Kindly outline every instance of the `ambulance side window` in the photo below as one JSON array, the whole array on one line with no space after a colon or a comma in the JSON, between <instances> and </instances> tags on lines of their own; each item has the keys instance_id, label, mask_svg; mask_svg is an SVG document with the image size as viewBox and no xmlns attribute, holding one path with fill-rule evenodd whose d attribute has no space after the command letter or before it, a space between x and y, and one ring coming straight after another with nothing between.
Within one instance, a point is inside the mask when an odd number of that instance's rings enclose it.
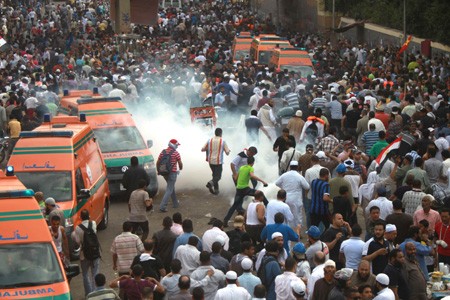
<instances>
[{"instance_id":1,"label":"ambulance side window","mask_svg":"<svg viewBox=\"0 0 450 300\"><path fill-rule=\"evenodd\" d=\"M85 186L82 175L81 170L79 167L76 171L75 175L76 187L77 195L80 194L80 190L83 189L85 189Z\"/></svg>"}]
</instances>

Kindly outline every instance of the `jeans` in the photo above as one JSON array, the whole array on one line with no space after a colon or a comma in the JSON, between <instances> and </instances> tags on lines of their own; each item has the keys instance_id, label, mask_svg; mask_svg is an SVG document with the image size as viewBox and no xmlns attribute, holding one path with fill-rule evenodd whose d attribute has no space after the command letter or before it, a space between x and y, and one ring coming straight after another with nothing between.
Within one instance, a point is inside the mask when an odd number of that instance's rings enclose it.
<instances>
[{"instance_id":1,"label":"jeans","mask_svg":"<svg viewBox=\"0 0 450 300\"><path fill-rule=\"evenodd\" d=\"M174 208L178 207L179 203L176 196L175 189L175 185L177 177L177 172L171 172L168 176L164 176L165 181L166 179L167 185L166 190L161 203L160 206L160 210L166 210L169 198L170 197L172 198L173 206Z\"/></svg>"},{"instance_id":2,"label":"jeans","mask_svg":"<svg viewBox=\"0 0 450 300\"><path fill-rule=\"evenodd\" d=\"M143 222L130 222L132 225L132 233L136 235L139 228L140 227L142 231L142 235L141 240L144 241L147 239L149 232L149 222L147 221Z\"/></svg>"},{"instance_id":3,"label":"jeans","mask_svg":"<svg viewBox=\"0 0 450 300\"><path fill-rule=\"evenodd\" d=\"M307 198L302 198L304 199L303 202L306 218L307 227L308 229L311 225L310 209L311 207L311 199Z\"/></svg>"},{"instance_id":4,"label":"jeans","mask_svg":"<svg viewBox=\"0 0 450 300\"><path fill-rule=\"evenodd\" d=\"M212 173L212 178L211 182L213 186L215 191L217 191L219 190L219 186L218 184L220 180L222 175L223 166L224 165L220 164L219 165L213 164L208 165L210 166Z\"/></svg>"},{"instance_id":5,"label":"jeans","mask_svg":"<svg viewBox=\"0 0 450 300\"><path fill-rule=\"evenodd\" d=\"M224 223L227 224L236 209L239 213L243 213L244 211L243 207L242 206L245 196L254 196L256 190L249 187L247 187L243 189L236 189L236 192L233 205L230 208L227 214L224 219ZM266 207L268 202L265 196L264 198L264 204Z\"/></svg>"},{"instance_id":6,"label":"jeans","mask_svg":"<svg viewBox=\"0 0 450 300\"><path fill-rule=\"evenodd\" d=\"M98 258L94 260L88 260L86 259L80 260L81 269L83 278L83 283L85 291L85 295L89 294L90 292L94 291L95 287L95 283L94 278L99 272L99 270L100 258ZM89 271L90 268L90 273Z\"/></svg>"}]
</instances>

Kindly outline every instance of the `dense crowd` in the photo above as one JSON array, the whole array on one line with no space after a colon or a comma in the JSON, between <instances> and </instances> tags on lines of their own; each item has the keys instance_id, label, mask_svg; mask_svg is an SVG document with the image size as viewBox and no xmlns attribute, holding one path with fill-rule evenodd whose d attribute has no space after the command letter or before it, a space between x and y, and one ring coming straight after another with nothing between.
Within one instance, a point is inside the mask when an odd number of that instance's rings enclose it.
<instances>
[{"instance_id":1,"label":"dense crowd","mask_svg":"<svg viewBox=\"0 0 450 300\"><path fill-rule=\"evenodd\" d=\"M193 222L177 213L163 220L163 228L148 239L147 208L153 204L145 190L145 180L130 195L130 221L123 224L123 233L116 238L111 247L115 269L120 276L109 283L112 288L120 287L120 295L107 288L105 275L98 273L99 259L81 258L85 293L88 299L120 298L131 299L314 299L427 299L431 294L426 282L442 275L433 270L444 270L450 262L449 205L450 197L449 56L423 57L420 53L408 53L405 64L397 57L398 47L390 45L371 48L342 39L333 44L319 34L302 34L274 25L270 19L259 18L244 4L197 2L178 8L161 9L157 26L133 26L134 38L114 34L105 1L71 1L67 4L47 4L41 1L3 1L1 5L1 35L7 43L0 51L0 114L2 134L17 140L20 132L38 127L45 113L56 114L62 90L97 88L102 95L121 97L125 103L162 102L181 109L202 105L207 98L230 114L241 111L248 115L245 123L249 148L235 157L231 164L236 185L235 201L226 216L218 216L201 238L194 234ZM232 60L231 42L239 31L276 33L308 51L314 64L315 74L305 77L298 73L259 66L248 57L236 62ZM271 143L278 156L277 200L268 201L256 183L269 184L254 173L256 148ZM206 185L212 194L218 194L224 155L229 153L219 129L203 149L209 156L213 179ZM52 226L53 233L58 243L58 224L64 216L57 216L56 201L47 199L46 205ZM164 176L170 186L159 209L165 211L170 196L177 205L175 189L176 175ZM173 157L173 173L182 168L177 140L171 140L168 147ZM72 238L83 245L83 230L77 228ZM246 210L241 206L246 195L255 196ZM136 222L146 230L142 240L136 235ZM225 231L235 210L234 229ZM82 225L89 227L89 214L84 211ZM301 237L301 227L307 228L305 237ZM357 219L361 208L363 219Z\"/></svg>"}]
</instances>

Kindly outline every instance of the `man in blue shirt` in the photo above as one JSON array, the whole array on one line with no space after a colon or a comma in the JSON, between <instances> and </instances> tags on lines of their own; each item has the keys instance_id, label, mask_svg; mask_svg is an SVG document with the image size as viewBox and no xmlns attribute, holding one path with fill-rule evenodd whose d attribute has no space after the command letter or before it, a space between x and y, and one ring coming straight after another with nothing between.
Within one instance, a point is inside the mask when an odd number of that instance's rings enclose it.
<instances>
[{"instance_id":1,"label":"man in blue shirt","mask_svg":"<svg viewBox=\"0 0 450 300\"><path fill-rule=\"evenodd\" d=\"M261 241L265 241L270 240L272 234L276 232L280 232L283 236L283 246L288 254L290 253L289 246L289 241L298 242L300 234L300 224L295 228L296 232L289 226L284 223L285 218L282 212L276 213L274 219L276 224L270 224L264 227L261 233Z\"/></svg>"},{"instance_id":2,"label":"man in blue shirt","mask_svg":"<svg viewBox=\"0 0 450 300\"><path fill-rule=\"evenodd\" d=\"M322 168L319 173L319 178L312 181L311 186L311 205L310 209L311 225L319 226L320 222L322 222L326 229L330 224L330 219L328 203L333 201L330 196L330 187L328 182L330 174L328 169Z\"/></svg>"},{"instance_id":3,"label":"man in blue shirt","mask_svg":"<svg viewBox=\"0 0 450 300\"><path fill-rule=\"evenodd\" d=\"M411 226L408 231L408 237L399 246L400 249L406 257L406 243L413 243L416 248L416 258L422 272L427 282L429 279L428 272L425 260L425 256L429 256L432 250L431 243L428 239L425 241L426 245L424 245L417 240L420 240L419 235L419 226Z\"/></svg>"}]
</instances>

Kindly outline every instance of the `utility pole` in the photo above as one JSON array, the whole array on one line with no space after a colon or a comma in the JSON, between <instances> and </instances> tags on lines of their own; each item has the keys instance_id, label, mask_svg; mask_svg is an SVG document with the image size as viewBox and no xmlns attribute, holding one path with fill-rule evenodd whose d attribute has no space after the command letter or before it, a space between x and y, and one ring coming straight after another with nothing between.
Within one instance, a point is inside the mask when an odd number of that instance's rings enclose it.
<instances>
[{"instance_id":1,"label":"utility pole","mask_svg":"<svg viewBox=\"0 0 450 300\"><path fill-rule=\"evenodd\" d=\"M404 37L403 42L405 43L407 39L406 32L406 0L403 0L403 33ZM406 49L403 54L403 63L406 68L406 62L407 54Z\"/></svg>"}]
</instances>

